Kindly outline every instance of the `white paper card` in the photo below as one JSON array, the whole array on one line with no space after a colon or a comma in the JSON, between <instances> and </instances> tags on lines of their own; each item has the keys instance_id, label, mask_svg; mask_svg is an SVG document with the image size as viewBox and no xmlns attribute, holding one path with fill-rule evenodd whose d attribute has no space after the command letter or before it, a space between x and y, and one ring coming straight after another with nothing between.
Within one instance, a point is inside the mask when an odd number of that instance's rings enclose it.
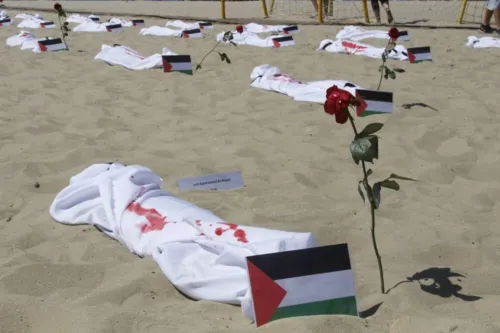
<instances>
[{"instance_id":1,"label":"white paper card","mask_svg":"<svg viewBox=\"0 0 500 333\"><path fill-rule=\"evenodd\" d=\"M177 184L180 190L188 190L192 189L201 190L227 190L241 188L245 187L243 180L242 173L239 171L235 171L233 172L214 174L196 177L184 178L177 181Z\"/></svg>"}]
</instances>

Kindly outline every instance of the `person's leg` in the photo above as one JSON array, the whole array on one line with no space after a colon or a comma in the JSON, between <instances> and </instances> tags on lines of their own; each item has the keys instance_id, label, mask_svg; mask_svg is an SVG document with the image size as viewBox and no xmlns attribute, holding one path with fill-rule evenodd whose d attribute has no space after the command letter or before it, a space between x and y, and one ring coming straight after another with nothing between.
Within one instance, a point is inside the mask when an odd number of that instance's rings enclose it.
<instances>
[{"instance_id":1,"label":"person's leg","mask_svg":"<svg viewBox=\"0 0 500 333\"><path fill-rule=\"evenodd\" d=\"M380 1L386 12L387 16L388 24L390 24L394 22L394 20L389 4L389 0L380 0Z\"/></svg>"},{"instance_id":2,"label":"person's leg","mask_svg":"<svg viewBox=\"0 0 500 333\"><path fill-rule=\"evenodd\" d=\"M318 9L317 1L315 0L311 0L312 3L316 13L317 15Z\"/></svg>"},{"instance_id":3,"label":"person's leg","mask_svg":"<svg viewBox=\"0 0 500 333\"><path fill-rule=\"evenodd\" d=\"M500 0L488 0L485 7L482 20L482 23L480 27L480 31L486 33L491 33L494 31L493 30L490 25L490 22L493 15L494 10L497 9L498 4Z\"/></svg>"},{"instance_id":4,"label":"person's leg","mask_svg":"<svg viewBox=\"0 0 500 333\"><path fill-rule=\"evenodd\" d=\"M497 32L499 32L500 28L500 0L496 0L496 5L493 12L494 13L495 23L497 28Z\"/></svg>"},{"instance_id":5,"label":"person's leg","mask_svg":"<svg viewBox=\"0 0 500 333\"><path fill-rule=\"evenodd\" d=\"M380 10L380 9L379 5L378 0L371 0L371 5L376 18L376 23L379 24L381 23Z\"/></svg>"}]
</instances>

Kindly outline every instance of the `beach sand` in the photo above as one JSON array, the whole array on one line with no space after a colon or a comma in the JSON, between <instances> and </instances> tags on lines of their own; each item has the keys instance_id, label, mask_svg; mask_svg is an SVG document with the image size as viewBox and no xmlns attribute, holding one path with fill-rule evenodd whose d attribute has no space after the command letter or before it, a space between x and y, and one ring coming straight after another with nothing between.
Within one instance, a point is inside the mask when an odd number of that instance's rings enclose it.
<instances>
[{"instance_id":1,"label":"beach sand","mask_svg":"<svg viewBox=\"0 0 500 333\"><path fill-rule=\"evenodd\" d=\"M135 257L125 247L87 226L64 226L53 221L47 211L56 194L68 183L70 177L93 163L114 161L147 166L165 179L163 188L234 223L293 231L313 232L322 245L348 242L356 280L359 311L364 312L383 302L373 316L364 319L345 316L315 316L275 321L258 330L269 333L385 332L398 333L500 333L498 309L500 302L500 186L498 92L498 49L475 50L464 47L466 37L477 31L408 29L412 39L407 45L431 46L434 62L415 65L391 60L390 64L407 70L394 81L383 81L383 90L394 91L394 114L356 119L359 128L371 122L382 122L380 157L373 166L373 180L380 180L392 173L414 178L420 182L400 182L400 191L383 190L381 208L377 212L377 237L389 293L381 296L376 261L371 244L369 207L363 204L356 188L362 172L353 162L348 149L353 134L348 124L340 125L318 105L296 102L285 96L250 88L250 72L256 65L271 64L300 80L346 79L367 88L377 88L379 60L359 56L337 55L315 51L322 39L334 37L341 27L303 25L295 47L279 49L219 46L230 57L232 65L222 63L217 55L208 56L201 70L192 76L155 70L131 72L93 59L103 44L124 44L146 55L160 53L163 47L192 55L195 62L213 47L216 33L234 28L218 24L201 40L139 36L136 28L127 28L123 34L99 33L71 33L67 40L72 51L41 54L0 46L0 139L0 332L67 333L254 332L255 328L236 306L185 299L166 279L152 259ZM175 182L179 178L241 169L247 188L228 192L179 192ZM95 10L100 4L93 2L63 3L66 8ZM421 270L431 279L397 284ZM0 27L1 41L21 30L14 26ZM37 30L35 35L59 36L59 30ZM425 103L435 109L419 107L403 108L407 103ZM164 25L166 20L146 19L146 25ZM434 294L425 290L435 281L440 285ZM194 4L176 3L169 6L195 9ZM148 12L164 3L147 3ZM446 279L450 271L464 276ZM56 15L42 13L47 19L56 20ZM32 5L51 7L51 1ZM124 3L102 5L123 8Z\"/></svg>"}]
</instances>

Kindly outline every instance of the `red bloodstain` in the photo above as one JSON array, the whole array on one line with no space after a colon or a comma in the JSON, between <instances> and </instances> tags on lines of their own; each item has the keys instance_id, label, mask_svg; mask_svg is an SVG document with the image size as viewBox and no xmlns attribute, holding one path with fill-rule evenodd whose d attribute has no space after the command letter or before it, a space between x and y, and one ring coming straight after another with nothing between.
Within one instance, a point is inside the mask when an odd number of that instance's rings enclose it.
<instances>
[{"instance_id":1,"label":"red bloodstain","mask_svg":"<svg viewBox=\"0 0 500 333\"><path fill-rule=\"evenodd\" d=\"M136 214L140 216L144 216L148 221L143 223L137 224L142 233L147 233L153 231L157 231L162 230L167 223L177 223L174 221L166 221L166 216L161 215L156 209L152 208L150 209L142 207L139 203L133 201L128 205L127 210Z\"/></svg>"},{"instance_id":2,"label":"red bloodstain","mask_svg":"<svg viewBox=\"0 0 500 333\"><path fill-rule=\"evenodd\" d=\"M352 51L352 53L357 53L355 52L361 51L367 49L367 46L360 45L353 42L347 41L342 41L342 46L346 48L348 50Z\"/></svg>"},{"instance_id":3,"label":"red bloodstain","mask_svg":"<svg viewBox=\"0 0 500 333\"><path fill-rule=\"evenodd\" d=\"M246 233L243 229L238 229L238 225L230 223L222 222L218 224L223 224L228 226L228 229L218 228L214 231L217 236L221 236L224 233L230 230L234 230L233 236L235 237L237 241L244 243L248 243L248 239L246 237Z\"/></svg>"},{"instance_id":4,"label":"red bloodstain","mask_svg":"<svg viewBox=\"0 0 500 333\"><path fill-rule=\"evenodd\" d=\"M274 78L278 80L279 81L291 82L295 83L302 84L302 82L297 80L292 77L285 74L274 74Z\"/></svg>"}]
</instances>

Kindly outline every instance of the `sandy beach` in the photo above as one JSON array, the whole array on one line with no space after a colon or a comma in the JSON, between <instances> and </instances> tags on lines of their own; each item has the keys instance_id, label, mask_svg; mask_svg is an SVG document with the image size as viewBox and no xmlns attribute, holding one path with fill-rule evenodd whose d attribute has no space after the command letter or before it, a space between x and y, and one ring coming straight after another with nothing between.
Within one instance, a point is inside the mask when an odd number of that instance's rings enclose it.
<instances>
[{"instance_id":1,"label":"sandy beach","mask_svg":"<svg viewBox=\"0 0 500 333\"><path fill-rule=\"evenodd\" d=\"M300 80L346 79L366 88L377 88L379 59L315 51L322 39L335 37L341 26L301 26L296 46L282 49L221 45L220 50L227 53L233 64L222 63L217 55L210 55L194 76L152 70L130 71L93 59L103 44L123 44L149 56L167 47L180 54L190 53L196 63L214 46L216 33L233 29L234 25L215 24L205 39L193 40L169 37L139 36L136 28L127 28L123 34L71 32L68 41L71 51L37 54L4 45L7 38L21 31L15 25L0 27L0 71L2 78L0 82L0 303L1 333L66 333L255 332L253 325L236 306L187 299L170 284L152 259L135 257L126 248L89 226L64 226L53 221L47 211L56 194L67 185L69 178L93 163L116 161L147 166L164 179L163 189L238 224L301 232L312 232L322 245L348 242L355 276L359 311L363 313L381 303L374 315L366 318L343 316L313 316L275 321L258 330L262 332L328 333L333 332L358 333L487 333L500 332L500 320L497 315L500 298L500 204L499 151L498 79L493 70L498 67L499 49L473 49L463 46L468 36L478 36L478 31L409 29L412 46L431 46L434 62L415 65L392 60L390 64L407 70L394 81L384 81L383 89L394 92L394 114L356 119L359 128L374 121L386 124L381 132L380 157L372 167L374 181L394 173L416 179L420 182L401 182L401 191L383 190L381 207L377 214L377 235L389 294L380 295L377 265L370 240L369 207L362 202L356 188L362 172L350 158L351 127L337 124L318 104L296 102L286 96L251 88L250 73L256 65L271 64ZM224 192L179 192L175 182L180 178L236 170L242 171L247 188ZM140 3L61 2L68 11L141 5ZM199 16L217 15L217 5L211 2L213 15L190 3L169 3L180 14L187 5ZM232 4L231 11L244 18L248 3ZM148 2L144 14L162 10L163 2ZM36 30L35 35L59 37L59 29ZM425 279L397 284L420 271ZM49 9L53 2L18 2ZM165 25L166 20L146 18L146 25ZM433 108L416 107L405 109L402 104L425 103ZM434 294L425 290L435 282L440 286ZM56 14L42 13L45 18L56 21ZM12 18L20 11L6 9ZM369 41L382 47L384 41Z\"/></svg>"}]
</instances>

